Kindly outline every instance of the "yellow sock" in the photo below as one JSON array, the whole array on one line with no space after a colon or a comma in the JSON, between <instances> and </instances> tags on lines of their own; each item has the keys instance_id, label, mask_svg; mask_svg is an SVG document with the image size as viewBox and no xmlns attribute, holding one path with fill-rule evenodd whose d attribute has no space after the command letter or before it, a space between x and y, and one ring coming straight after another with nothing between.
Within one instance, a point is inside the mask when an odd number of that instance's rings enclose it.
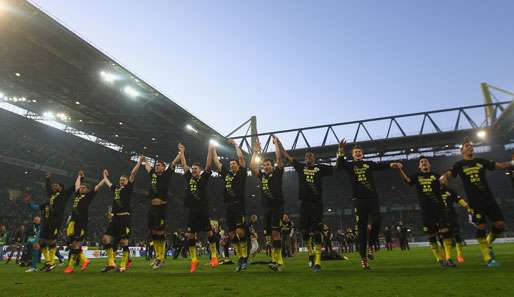
<instances>
[{"instance_id":1,"label":"yellow sock","mask_svg":"<svg viewBox=\"0 0 514 297\"><path fill-rule=\"evenodd\" d=\"M314 264L316 265L320 265L321 263L321 252L322 248L321 244L316 244L315 247L315 259Z\"/></svg>"},{"instance_id":2,"label":"yellow sock","mask_svg":"<svg viewBox=\"0 0 514 297\"><path fill-rule=\"evenodd\" d=\"M189 252L191 257L191 261L194 262L198 262L197 255L196 246L189 246Z\"/></svg>"},{"instance_id":3,"label":"yellow sock","mask_svg":"<svg viewBox=\"0 0 514 297\"><path fill-rule=\"evenodd\" d=\"M41 247L41 249L40 250L45 262L45 263L49 263L49 258L48 247Z\"/></svg>"},{"instance_id":4,"label":"yellow sock","mask_svg":"<svg viewBox=\"0 0 514 297\"><path fill-rule=\"evenodd\" d=\"M313 256L314 255L312 245L312 238L309 238L307 241L307 246L308 254L309 256Z\"/></svg>"},{"instance_id":5,"label":"yellow sock","mask_svg":"<svg viewBox=\"0 0 514 297\"><path fill-rule=\"evenodd\" d=\"M240 242L241 250L241 256L244 258L248 257L248 245L246 241L242 241Z\"/></svg>"},{"instance_id":6,"label":"yellow sock","mask_svg":"<svg viewBox=\"0 0 514 297\"><path fill-rule=\"evenodd\" d=\"M210 251L211 257L212 258L217 258L217 252L216 243L212 242L210 243L209 244Z\"/></svg>"},{"instance_id":7,"label":"yellow sock","mask_svg":"<svg viewBox=\"0 0 514 297\"><path fill-rule=\"evenodd\" d=\"M49 259L48 262L50 265L55 265L55 261L56 247L50 247L48 250Z\"/></svg>"},{"instance_id":8,"label":"yellow sock","mask_svg":"<svg viewBox=\"0 0 514 297\"><path fill-rule=\"evenodd\" d=\"M83 264L87 259L87 258L83 252L81 250L79 254L80 260L80 264Z\"/></svg>"},{"instance_id":9,"label":"yellow sock","mask_svg":"<svg viewBox=\"0 0 514 297\"><path fill-rule=\"evenodd\" d=\"M164 260L165 246L165 241L158 241L159 251L159 258L162 262Z\"/></svg>"},{"instance_id":10,"label":"yellow sock","mask_svg":"<svg viewBox=\"0 0 514 297\"><path fill-rule=\"evenodd\" d=\"M463 246L461 242L457 242L456 244L456 248L457 256L459 257L463 257Z\"/></svg>"},{"instance_id":11,"label":"yellow sock","mask_svg":"<svg viewBox=\"0 0 514 297\"><path fill-rule=\"evenodd\" d=\"M433 254L436 259L436 260L438 263L441 259L440 254L441 256L441 252L438 244L436 243L438 242L431 242L430 245L431 249Z\"/></svg>"},{"instance_id":12,"label":"yellow sock","mask_svg":"<svg viewBox=\"0 0 514 297\"><path fill-rule=\"evenodd\" d=\"M281 251L282 252L281 248L276 248L275 254L275 258L276 262L278 265L282 265L284 264L282 255Z\"/></svg>"},{"instance_id":13,"label":"yellow sock","mask_svg":"<svg viewBox=\"0 0 514 297\"><path fill-rule=\"evenodd\" d=\"M277 263L277 248L272 248L271 259L272 257L272 263Z\"/></svg>"},{"instance_id":14,"label":"yellow sock","mask_svg":"<svg viewBox=\"0 0 514 297\"><path fill-rule=\"evenodd\" d=\"M123 250L122 257L120 265L120 267L125 268L129 259L129 250Z\"/></svg>"},{"instance_id":15,"label":"yellow sock","mask_svg":"<svg viewBox=\"0 0 514 297\"><path fill-rule=\"evenodd\" d=\"M496 238L496 236L491 232L489 232L486 238L487 242L488 245L491 246L493 242Z\"/></svg>"},{"instance_id":16,"label":"yellow sock","mask_svg":"<svg viewBox=\"0 0 514 297\"><path fill-rule=\"evenodd\" d=\"M443 243L445 254L445 260L447 260L451 259L451 255L453 246L452 241L451 239L445 239L444 238Z\"/></svg>"},{"instance_id":17,"label":"yellow sock","mask_svg":"<svg viewBox=\"0 0 514 297\"><path fill-rule=\"evenodd\" d=\"M483 258L486 263L491 259L489 252L489 246L488 242L486 238L478 238L479 245Z\"/></svg>"},{"instance_id":18,"label":"yellow sock","mask_svg":"<svg viewBox=\"0 0 514 297\"><path fill-rule=\"evenodd\" d=\"M114 251L112 247L106 249L107 259L107 265L110 266L115 266L115 260Z\"/></svg>"},{"instance_id":19,"label":"yellow sock","mask_svg":"<svg viewBox=\"0 0 514 297\"><path fill-rule=\"evenodd\" d=\"M71 250L70 253L68 257L68 263L67 267L73 267L76 262L77 256L76 254L71 254Z\"/></svg>"}]
</instances>

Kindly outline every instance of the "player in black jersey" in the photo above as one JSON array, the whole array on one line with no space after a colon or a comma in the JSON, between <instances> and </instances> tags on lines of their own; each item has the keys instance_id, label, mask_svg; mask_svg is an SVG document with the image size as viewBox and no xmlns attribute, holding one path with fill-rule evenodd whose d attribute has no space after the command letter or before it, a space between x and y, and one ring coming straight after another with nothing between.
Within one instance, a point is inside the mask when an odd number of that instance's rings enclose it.
<instances>
[{"instance_id":1,"label":"player in black jersey","mask_svg":"<svg viewBox=\"0 0 514 297\"><path fill-rule=\"evenodd\" d=\"M419 205L422 211L423 230L429 237L430 246L433 254L437 262L442 266L455 267L455 265L451 258L452 239L450 231L444 211L445 207L441 194L442 194L441 185L439 180L440 176L432 171L430 162L427 157L421 156L419 159L418 172L409 176L404 170L401 163L396 163L396 168L399 168L401 174L406 183L416 187ZM438 234L443 240L444 254L438 243Z\"/></svg>"},{"instance_id":2,"label":"player in black jersey","mask_svg":"<svg viewBox=\"0 0 514 297\"><path fill-rule=\"evenodd\" d=\"M473 211L473 222L477 228L476 237L479 243L483 258L488 267L493 267L498 266L492 251L492 242L505 230L505 219L493 195L487 180L486 170L505 169L513 168L514 161L506 162L497 162L480 158L474 158L474 152L473 145L469 140L465 140L460 149L463 159L455 163L445 174L441 176L441 184L447 185L449 176L455 177L459 176L463 183L467 198L469 199L469 204ZM492 221L491 231L487 234L486 228L487 220Z\"/></svg>"},{"instance_id":3,"label":"player in black jersey","mask_svg":"<svg viewBox=\"0 0 514 297\"><path fill-rule=\"evenodd\" d=\"M167 210L168 188L171 178L174 173L175 167L180 159L180 151L175 158L167 168L165 163L160 160L155 161L155 165L154 167L147 161L144 162L145 169L148 173L151 179L149 193L148 197L151 201L151 206L148 213L148 226L152 239L153 246L155 250L155 258L152 264L153 269L159 269L164 259L166 247L165 236Z\"/></svg>"},{"instance_id":4,"label":"player in black jersey","mask_svg":"<svg viewBox=\"0 0 514 297\"><path fill-rule=\"evenodd\" d=\"M273 137L273 141L275 148L276 166L271 158L262 160L262 170L259 168L261 147L258 141L254 147L250 166L252 171L260 181L261 192L261 196L264 208L264 212L265 230L266 234L271 234L272 246L272 262L269 267L274 271L281 271L283 266L281 238L281 221L284 211L284 199L282 191L282 183L284 168L280 142L278 138Z\"/></svg>"},{"instance_id":5,"label":"player in black jersey","mask_svg":"<svg viewBox=\"0 0 514 297\"><path fill-rule=\"evenodd\" d=\"M191 258L191 273L195 272L199 264L196 247L197 241L196 237L198 232L207 232L211 258L210 261L210 266L214 268L218 265L216 241L211 225L209 217L209 213L207 191L208 183L212 173L210 169L212 162L212 149L208 150L207 159L204 170L199 162L193 162L190 168L188 165L185 156L185 147L179 143L179 149L181 153L181 162L184 172L184 176L186 180L186 185L184 203L185 207L189 209L187 223L186 236L188 241L189 251Z\"/></svg>"},{"instance_id":6,"label":"player in black jersey","mask_svg":"<svg viewBox=\"0 0 514 297\"><path fill-rule=\"evenodd\" d=\"M47 272L55 269L56 241L63 222L65 209L67 202L75 190L75 185L68 189L65 189L63 184L52 182L50 173L47 173L45 181L45 187L48 198L48 202L43 204L29 203L30 208L42 210L43 219L39 242L40 249L45 261L44 267L40 270Z\"/></svg>"},{"instance_id":7,"label":"player in black jersey","mask_svg":"<svg viewBox=\"0 0 514 297\"><path fill-rule=\"evenodd\" d=\"M237 159L230 159L229 169L219 161L216 149L214 145L210 145L211 153L211 158L213 163L224 180L224 200L226 207L226 222L228 229L231 242L239 258L236 270L238 272L248 267L248 239L244 228L245 216L245 187L247 175L246 162L241 149L233 140L229 140L229 144L233 145L236 151Z\"/></svg>"},{"instance_id":8,"label":"player in black jersey","mask_svg":"<svg viewBox=\"0 0 514 297\"><path fill-rule=\"evenodd\" d=\"M455 243L457 254L457 262L461 263L464 262L463 251L463 240L460 235L460 229L458 221L458 216L454 208L454 205L457 204L468 210L468 214L472 212L472 210L464 199L453 190L442 185L441 192L441 212L440 226L447 227ZM444 242L445 251L446 255L446 259L451 258L451 254L448 254L451 249L449 245L450 242Z\"/></svg>"},{"instance_id":9,"label":"player in black jersey","mask_svg":"<svg viewBox=\"0 0 514 297\"><path fill-rule=\"evenodd\" d=\"M329 176L333 175L334 167L330 165L321 164L317 164L315 154L309 150L305 154L305 161L303 164L291 157L283 147L281 147L282 154L294 168L298 175L299 181L299 198L301 202L300 211L300 228L302 229L304 240L307 244L309 260L309 265L315 273L321 271L321 261L322 237L321 231L322 229L323 210L322 191L322 181L323 177Z\"/></svg>"},{"instance_id":10,"label":"player in black jersey","mask_svg":"<svg viewBox=\"0 0 514 297\"><path fill-rule=\"evenodd\" d=\"M363 160L364 156L362 148L358 146L352 147L352 160L345 159L345 152L346 140L344 139L340 142L337 154L337 161L336 166L337 170L345 170L351 179L353 190L353 202L357 227L358 227L359 252L361 257L361 262L363 269L368 270L369 266L368 259L373 257L372 250L370 247L377 245L379 241L379 235L381 222L379 202L378 196L376 190L373 174L374 171L383 170L393 167L394 163L387 163L368 161ZM371 228L368 241L368 224L370 218L371 220Z\"/></svg>"},{"instance_id":11,"label":"player in black jersey","mask_svg":"<svg viewBox=\"0 0 514 297\"><path fill-rule=\"evenodd\" d=\"M66 230L68 241L69 251L68 264L64 271L66 273L71 273L74 271L73 266L76 262L80 258L81 270L82 271L86 269L90 262L83 253L81 247L81 242L86 236L88 224L88 212L90 204L103 184L105 183L105 179L103 179L92 189L90 185L83 183L84 175L83 171L80 170L75 182L75 192L72 199L72 210L71 217L68 223Z\"/></svg>"},{"instance_id":12,"label":"player in black jersey","mask_svg":"<svg viewBox=\"0 0 514 297\"><path fill-rule=\"evenodd\" d=\"M104 170L103 176L106 184L113 193L112 209L108 216L110 220L109 224L105 233L102 237L102 243L107 255L107 264L101 272L107 272L116 269L115 256L115 250L112 243L118 242L123 251L122 258L118 271L123 273L126 269L129 258L129 247L128 242L131 232L130 201L133 190L133 186L136 175L145 157L140 156L136 164L133 168L128 177L125 175L120 176L118 185L112 184L108 177L109 175L108 171Z\"/></svg>"}]
</instances>

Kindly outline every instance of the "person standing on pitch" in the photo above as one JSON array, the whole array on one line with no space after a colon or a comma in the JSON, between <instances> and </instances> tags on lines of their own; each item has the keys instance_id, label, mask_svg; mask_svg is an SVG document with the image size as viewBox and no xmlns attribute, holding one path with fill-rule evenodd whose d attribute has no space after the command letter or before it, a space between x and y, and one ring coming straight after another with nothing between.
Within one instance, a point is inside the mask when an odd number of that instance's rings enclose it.
<instances>
[{"instance_id":1,"label":"person standing on pitch","mask_svg":"<svg viewBox=\"0 0 514 297\"><path fill-rule=\"evenodd\" d=\"M150 187L148 197L151 201L151 205L148 214L148 226L152 238L152 242L155 252L155 258L152 267L154 270L160 268L165 256L166 244L165 238L167 211L168 187L176 165L180 159L180 153L179 151L175 158L167 168L165 163L161 160L157 160L154 167L147 161L144 162L145 169L150 177Z\"/></svg>"},{"instance_id":2,"label":"person standing on pitch","mask_svg":"<svg viewBox=\"0 0 514 297\"><path fill-rule=\"evenodd\" d=\"M486 174L486 170L505 169L510 169L514 167L514 160L509 162L497 162L480 158L475 158L473 144L467 138L462 144L460 151L464 159L457 162L445 173L440 178L441 184L447 185L449 176L455 177L459 176L462 180L467 197L469 200L469 205L473 210L472 221L477 227L476 236L484 261L488 267L495 267L498 265L495 259L495 255L492 248L492 242L505 230L505 220L501 210L497 203L488 183ZM488 234L486 230L488 220L492 222L491 230Z\"/></svg>"},{"instance_id":3,"label":"person standing on pitch","mask_svg":"<svg viewBox=\"0 0 514 297\"><path fill-rule=\"evenodd\" d=\"M40 209L43 215L43 219L39 242L40 249L45 262L44 267L40 270L48 272L55 268L55 261L57 245L56 242L63 222L66 205L69 199L75 190L75 185L66 190L63 184L52 182L50 173L47 172L45 182L46 191L48 198L48 202L43 204L38 204L33 202L29 202L29 207L32 209Z\"/></svg>"},{"instance_id":4,"label":"person standing on pitch","mask_svg":"<svg viewBox=\"0 0 514 297\"><path fill-rule=\"evenodd\" d=\"M283 155L294 168L298 175L299 181L299 198L301 202L300 211L300 228L302 229L304 242L307 242L309 267L315 272L321 272L321 261L322 237L321 233L323 216L322 185L322 178L333 175L334 167L330 165L320 164L316 164L316 157L314 153L310 151L305 152L305 160L303 164L299 162L288 154L286 150L281 145L281 150Z\"/></svg>"},{"instance_id":5,"label":"person standing on pitch","mask_svg":"<svg viewBox=\"0 0 514 297\"><path fill-rule=\"evenodd\" d=\"M184 204L188 210L186 237L188 241L189 251L191 258L191 267L190 272L194 274L199 264L196 247L197 241L197 232L207 232L210 252L210 266L214 268L218 266L217 252L216 247L216 239L214 235L209 216L208 200L207 193L208 183L212 173L210 169L212 162L212 151L209 146L205 168L198 162L193 162L190 168L188 165L185 156L185 147L179 143L179 150L181 154L180 162L184 171L184 176L186 180L186 184Z\"/></svg>"},{"instance_id":6,"label":"person standing on pitch","mask_svg":"<svg viewBox=\"0 0 514 297\"><path fill-rule=\"evenodd\" d=\"M250 166L253 173L260 180L261 194L264 210L264 214L265 230L266 234L271 234L272 246L272 262L269 266L272 271L282 271L283 264L281 237L281 221L284 211L284 197L282 191L282 184L284 169L281 147L279 139L273 136L273 142L275 146L275 152L276 162L269 158L262 160L262 170L259 167L261 148L259 143L257 142L254 148Z\"/></svg>"},{"instance_id":7,"label":"person standing on pitch","mask_svg":"<svg viewBox=\"0 0 514 297\"><path fill-rule=\"evenodd\" d=\"M430 161L422 155L419 159L418 171L414 174L410 175L404 172L402 163L396 163L395 168L399 169L401 176L408 185L415 186L418 196L418 202L422 212L422 218L423 230L429 237L429 241L432 252L437 262L443 267L454 267L456 266L451 258L452 241L449 229L445 225L445 221L443 215L443 206L441 194L441 185L439 180L440 176L432 171ZM444 252L442 253L438 243L438 235L442 236Z\"/></svg>"},{"instance_id":8,"label":"person standing on pitch","mask_svg":"<svg viewBox=\"0 0 514 297\"><path fill-rule=\"evenodd\" d=\"M140 156L136 164L133 168L129 176L124 175L120 176L118 185L113 184L108 178L109 172L104 169L103 176L106 184L113 193L112 209L108 216L110 217L110 221L106 231L102 238L102 242L107 255L107 264L101 272L107 272L116 269L115 256L115 252L113 246L113 241L118 241L123 251L122 258L118 271L123 272L126 270L129 258L129 240L131 232L130 201L133 190L133 186L136 175L145 157Z\"/></svg>"},{"instance_id":9,"label":"person standing on pitch","mask_svg":"<svg viewBox=\"0 0 514 297\"><path fill-rule=\"evenodd\" d=\"M236 151L237 158L230 160L229 168L222 164L219 160L215 146L211 144L211 155L212 161L221 175L224 181L224 200L226 207L226 223L228 227L229 236L233 246L239 258L236 268L236 272L240 272L248 267L248 240L244 225L245 219L245 187L247 175L246 162L242 151L234 140L229 140L229 144L233 145Z\"/></svg>"},{"instance_id":10,"label":"person standing on pitch","mask_svg":"<svg viewBox=\"0 0 514 297\"><path fill-rule=\"evenodd\" d=\"M90 185L83 183L84 173L81 169L79 172L75 182L75 192L72 201L72 212L70 220L67 225L66 232L69 243L69 251L68 264L64 271L67 274L74 272L73 266L79 258L82 272L86 269L90 262L84 254L81 247L81 243L84 239L86 237L88 224L88 214L89 206L92 201L103 184L105 183L105 179L102 179L92 190Z\"/></svg>"},{"instance_id":11,"label":"person standing on pitch","mask_svg":"<svg viewBox=\"0 0 514 297\"><path fill-rule=\"evenodd\" d=\"M363 160L364 156L363 148L356 146L352 147L352 160L350 161L345 158L345 151L346 141L344 138L339 144L339 148L337 154L337 161L336 166L337 170L345 170L350 177L353 189L353 202L357 227L358 229L359 251L361 258L362 269L369 270L369 259L373 259L373 252L371 247L378 243L381 221L379 201L372 172L392 168L394 163L386 163ZM371 228L368 241L368 224L370 218L371 220Z\"/></svg>"}]
</instances>

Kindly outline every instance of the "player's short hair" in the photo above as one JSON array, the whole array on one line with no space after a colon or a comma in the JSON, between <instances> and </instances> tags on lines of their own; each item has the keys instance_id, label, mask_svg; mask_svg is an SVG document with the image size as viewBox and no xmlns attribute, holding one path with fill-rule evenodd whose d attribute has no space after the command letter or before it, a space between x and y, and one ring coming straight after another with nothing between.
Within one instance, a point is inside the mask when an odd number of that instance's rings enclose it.
<instances>
[{"instance_id":1,"label":"player's short hair","mask_svg":"<svg viewBox=\"0 0 514 297\"><path fill-rule=\"evenodd\" d=\"M228 161L231 162L233 161L236 162L239 166L240 164L239 160L235 158L232 158Z\"/></svg>"},{"instance_id":2,"label":"player's short hair","mask_svg":"<svg viewBox=\"0 0 514 297\"><path fill-rule=\"evenodd\" d=\"M430 160L427 156L423 155L421 155L420 157L419 155L418 161L422 161L420 160L425 159L430 162Z\"/></svg>"},{"instance_id":3,"label":"player's short hair","mask_svg":"<svg viewBox=\"0 0 514 297\"><path fill-rule=\"evenodd\" d=\"M126 175L121 175L120 178L128 178L126 179L130 178Z\"/></svg>"},{"instance_id":4,"label":"player's short hair","mask_svg":"<svg viewBox=\"0 0 514 297\"><path fill-rule=\"evenodd\" d=\"M352 148L352 151L357 149L362 150L364 149L362 147L358 145L354 145Z\"/></svg>"},{"instance_id":5,"label":"player's short hair","mask_svg":"<svg viewBox=\"0 0 514 297\"><path fill-rule=\"evenodd\" d=\"M470 138L469 137L466 137L462 140L461 144L461 146L462 144L461 149L463 145L468 143L471 144L472 144L472 142Z\"/></svg>"},{"instance_id":6,"label":"player's short hair","mask_svg":"<svg viewBox=\"0 0 514 297\"><path fill-rule=\"evenodd\" d=\"M155 165L158 165L156 164L160 163L164 166L166 166L165 162L162 160L159 159L155 161Z\"/></svg>"},{"instance_id":7,"label":"player's short hair","mask_svg":"<svg viewBox=\"0 0 514 297\"><path fill-rule=\"evenodd\" d=\"M196 166L200 168L201 170L203 167L200 162L194 161L196 162L193 162L191 167L194 166Z\"/></svg>"},{"instance_id":8,"label":"player's short hair","mask_svg":"<svg viewBox=\"0 0 514 297\"><path fill-rule=\"evenodd\" d=\"M266 158L263 160L263 164L265 162L269 162L273 165L274 162L273 161L271 158Z\"/></svg>"}]
</instances>

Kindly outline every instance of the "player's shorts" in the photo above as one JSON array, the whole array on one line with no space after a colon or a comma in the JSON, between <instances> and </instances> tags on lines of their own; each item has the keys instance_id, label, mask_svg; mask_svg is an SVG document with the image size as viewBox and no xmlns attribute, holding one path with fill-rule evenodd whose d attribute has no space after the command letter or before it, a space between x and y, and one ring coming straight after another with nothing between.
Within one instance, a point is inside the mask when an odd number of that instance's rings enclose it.
<instances>
[{"instance_id":1,"label":"player's shorts","mask_svg":"<svg viewBox=\"0 0 514 297\"><path fill-rule=\"evenodd\" d=\"M69 241L83 241L87 233L87 220L81 222L81 221L70 220L67 226L66 230L66 234Z\"/></svg>"},{"instance_id":2,"label":"player's shorts","mask_svg":"<svg viewBox=\"0 0 514 297\"><path fill-rule=\"evenodd\" d=\"M63 220L48 220L43 223L40 236L41 239L50 240L56 240L59 234L59 233L61 226L61 221Z\"/></svg>"},{"instance_id":3,"label":"player's shorts","mask_svg":"<svg viewBox=\"0 0 514 297\"><path fill-rule=\"evenodd\" d=\"M227 205L226 214L226 223L229 231L233 231L237 229L238 228L240 228L244 227L245 219L245 213L244 209L242 205L238 205L230 204L232 205Z\"/></svg>"},{"instance_id":4,"label":"player's shorts","mask_svg":"<svg viewBox=\"0 0 514 297\"><path fill-rule=\"evenodd\" d=\"M166 226L167 208L167 203L162 205L155 206L155 205L150 206L150 208L148 212L148 228L152 230L156 230L161 231L165 230Z\"/></svg>"},{"instance_id":5,"label":"player's shorts","mask_svg":"<svg viewBox=\"0 0 514 297\"><path fill-rule=\"evenodd\" d=\"M435 206L429 207L423 207L422 210L422 224L423 224L422 228L424 233L429 234L434 234L438 232L439 228L439 222L441 215L438 206L433 205Z\"/></svg>"},{"instance_id":6,"label":"player's shorts","mask_svg":"<svg viewBox=\"0 0 514 297\"><path fill-rule=\"evenodd\" d=\"M489 199L481 200L481 201L473 203L473 206L470 199L470 207L473 209L472 222L477 225L484 224L489 220L491 222L503 221L505 220L502 212L500 208L495 199L492 197Z\"/></svg>"},{"instance_id":7,"label":"player's shorts","mask_svg":"<svg viewBox=\"0 0 514 297\"><path fill-rule=\"evenodd\" d=\"M189 209L186 232L191 233L201 232L203 231L207 232L212 230L207 209Z\"/></svg>"},{"instance_id":8,"label":"player's shorts","mask_svg":"<svg viewBox=\"0 0 514 297\"><path fill-rule=\"evenodd\" d=\"M280 232L281 226L281 222L284 212L284 210L283 205L278 205L274 206L266 206L264 209L264 222L266 234L271 235L272 231L275 230Z\"/></svg>"},{"instance_id":9,"label":"player's shorts","mask_svg":"<svg viewBox=\"0 0 514 297\"><path fill-rule=\"evenodd\" d=\"M304 232L308 232L321 231L322 227L323 211L321 203L314 202L306 202L302 201L300 208L300 227Z\"/></svg>"},{"instance_id":10,"label":"player's shorts","mask_svg":"<svg viewBox=\"0 0 514 297\"><path fill-rule=\"evenodd\" d=\"M123 215L117 215L115 214L112 218L112 220L110 221L105 234L110 236L116 239L128 239L130 238L131 230L131 219L129 214Z\"/></svg>"},{"instance_id":11,"label":"player's shorts","mask_svg":"<svg viewBox=\"0 0 514 297\"><path fill-rule=\"evenodd\" d=\"M381 220L380 209L378 199L360 199L355 198L353 199L354 213L357 226L360 222L364 222L367 224L370 218L371 224L380 224Z\"/></svg>"}]
</instances>

